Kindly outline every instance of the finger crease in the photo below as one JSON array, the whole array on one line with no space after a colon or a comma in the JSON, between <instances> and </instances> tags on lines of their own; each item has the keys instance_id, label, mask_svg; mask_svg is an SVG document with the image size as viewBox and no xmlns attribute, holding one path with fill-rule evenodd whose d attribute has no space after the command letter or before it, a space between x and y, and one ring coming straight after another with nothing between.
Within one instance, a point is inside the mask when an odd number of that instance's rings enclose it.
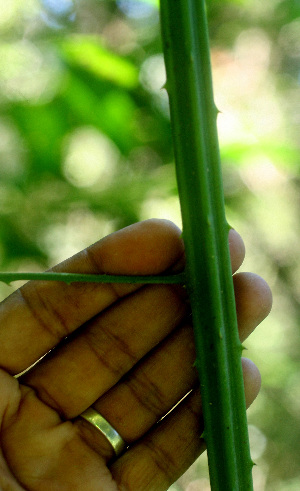
<instances>
[{"instance_id":1,"label":"finger crease","mask_svg":"<svg viewBox=\"0 0 300 491\"><path fill-rule=\"evenodd\" d=\"M164 396L161 392L157 385L144 375L143 374L142 380L132 380L127 384L130 391L141 406L149 412L156 417L160 417L162 414L162 408L165 404L165 400Z\"/></svg>"},{"instance_id":2,"label":"finger crease","mask_svg":"<svg viewBox=\"0 0 300 491\"><path fill-rule=\"evenodd\" d=\"M88 247L86 250L85 248L85 252L87 259L92 267L93 271L97 274L107 274L109 273L104 273L101 269L92 252ZM123 296L119 294L117 290L117 286L116 288L113 283L108 283L104 286L107 288L111 288L110 289L115 297L115 301Z\"/></svg>"},{"instance_id":3,"label":"finger crease","mask_svg":"<svg viewBox=\"0 0 300 491\"><path fill-rule=\"evenodd\" d=\"M144 442L144 444L150 452L150 457L155 465L160 471L165 478L167 478L168 483L171 484L174 479L174 472L176 475L177 471L178 463L172 458L171 454L164 449L160 446L150 440Z\"/></svg>"},{"instance_id":4,"label":"finger crease","mask_svg":"<svg viewBox=\"0 0 300 491\"><path fill-rule=\"evenodd\" d=\"M35 289L35 300L38 304L34 305L30 298L26 295L24 290L20 290L21 296L30 312L33 317L43 329L45 331L50 334L52 338L54 338L56 342L61 339L67 336L70 330L63 316L59 312L54 309L52 305L48 304L44 298Z\"/></svg>"},{"instance_id":5,"label":"finger crease","mask_svg":"<svg viewBox=\"0 0 300 491\"><path fill-rule=\"evenodd\" d=\"M126 358L131 362L127 364L130 367L137 362L137 358L130 351L127 343L123 340L117 336L107 331L102 331L108 339L108 342L102 341L101 345L98 341L94 342L94 336L89 336L85 339L90 349L95 355L102 365L109 369L109 371L116 375L118 379L123 375L126 368L124 361L124 357L119 356L120 353L126 356Z\"/></svg>"}]
</instances>

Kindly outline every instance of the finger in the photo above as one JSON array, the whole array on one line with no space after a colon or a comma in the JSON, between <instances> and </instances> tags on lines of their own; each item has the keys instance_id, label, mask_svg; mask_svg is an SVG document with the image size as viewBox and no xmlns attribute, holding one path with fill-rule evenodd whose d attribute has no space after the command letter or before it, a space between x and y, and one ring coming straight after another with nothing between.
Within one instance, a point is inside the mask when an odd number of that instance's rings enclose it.
<instances>
[{"instance_id":1,"label":"finger","mask_svg":"<svg viewBox=\"0 0 300 491\"><path fill-rule=\"evenodd\" d=\"M245 246L242 238L234 229L230 229L229 234L229 245L230 255L231 259L232 273L234 273L239 269L242 264L245 257Z\"/></svg>"},{"instance_id":2,"label":"finger","mask_svg":"<svg viewBox=\"0 0 300 491\"><path fill-rule=\"evenodd\" d=\"M197 391L188 396L184 402L168 417L163 420L159 426L152 431L143 439L130 449L115 462L111 465L110 469L114 479L120 488L126 490L133 489L137 491L166 491L190 466L205 449L205 442L200 437L204 430L200 393Z\"/></svg>"},{"instance_id":3,"label":"finger","mask_svg":"<svg viewBox=\"0 0 300 491\"><path fill-rule=\"evenodd\" d=\"M6 299L0 306L0 366L12 373L19 373L37 360L71 332L121 297L137 289L138 285L78 283L67 285L57 282L44 282L30 282ZM101 273L139 275L156 274L166 271L179 261L183 254L183 243L180 237L180 230L171 222L164 220L149 220L128 227L105 238L56 267L55 271L97 274Z\"/></svg>"},{"instance_id":4,"label":"finger","mask_svg":"<svg viewBox=\"0 0 300 491\"><path fill-rule=\"evenodd\" d=\"M270 311L272 306L272 293L267 283L262 278L255 274L251 273L238 273L233 277L234 285L237 316L239 329L239 333L241 341L245 340L258 325L266 318Z\"/></svg>"},{"instance_id":5,"label":"finger","mask_svg":"<svg viewBox=\"0 0 300 491\"><path fill-rule=\"evenodd\" d=\"M187 304L181 297L182 288L160 285L156 285L143 288L124 299L116 305L86 325L82 331L73 339L54 351L39 364L21 378L21 382L34 388L40 398L66 418L71 418L82 412L119 380L134 365L154 347L160 343L180 322L187 311Z\"/></svg>"},{"instance_id":6,"label":"finger","mask_svg":"<svg viewBox=\"0 0 300 491\"><path fill-rule=\"evenodd\" d=\"M198 384L198 376L194 367L195 351L193 336L193 328L189 325L185 324L180 327L144 359L123 379L96 402L92 406L116 428L128 444L138 440L180 400ZM88 432L85 438L91 441L97 440L98 449L102 448L101 455L108 459L112 457L112 449L102 435L93 429L85 421L79 420L79 424L84 434ZM254 399L259 389L258 385L257 368L248 360L243 360L243 364L247 364L248 383L246 395L248 407ZM251 383L251 369L254 370Z\"/></svg>"},{"instance_id":7,"label":"finger","mask_svg":"<svg viewBox=\"0 0 300 491\"><path fill-rule=\"evenodd\" d=\"M259 371L257 367L250 359L246 358L242 358L242 365L244 381L245 392L246 408L248 409L254 401L259 393L261 386L261 376Z\"/></svg>"},{"instance_id":8,"label":"finger","mask_svg":"<svg viewBox=\"0 0 300 491\"><path fill-rule=\"evenodd\" d=\"M111 387L142 357L176 327L186 312L186 306L179 293L180 289L162 286L146 288L125 299L113 311L109 310L102 318L98 318L75 339L56 351L22 379L23 383L34 387L42 400L56 409L66 418L72 418L92 404ZM243 287L242 301L237 298L238 315L240 335L243 340L249 332L249 325L252 330L269 313L268 287L259 276L243 273L235 277L237 293ZM190 360L185 364L175 357L180 367L184 367L184 372L189 373L195 357L193 347L189 352ZM159 370L166 374L169 361ZM189 341L191 347L193 335L191 331ZM134 401L133 405L138 407L138 401ZM147 321L147 331L143 331ZM171 394L173 389L170 384ZM131 416L136 419L131 411ZM152 424L150 419L148 426Z\"/></svg>"},{"instance_id":9,"label":"finger","mask_svg":"<svg viewBox=\"0 0 300 491\"><path fill-rule=\"evenodd\" d=\"M234 229L230 229L228 237L229 243L229 248L231 261L232 273L234 273L239 269L242 264L245 257L245 246L242 238ZM185 256L183 255L181 259L177 263L173 270L177 272L183 270L185 265Z\"/></svg>"},{"instance_id":10,"label":"finger","mask_svg":"<svg viewBox=\"0 0 300 491\"><path fill-rule=\"evenodd\" d=\"M31 365L70 333L121 297L137 289L138 285L76 283L69 285L57 282L40 282L30 282L6 299L0 306L0 343L2 347L0 355L0 365L11 373L19 373ZM171 269L175 271L184 267L183 243L180 237L180 230L169 221L154 219L132 225L105 238L56 267L52 271L98 274L102 273L113 274L157 274ZM240 264L244 249L242 241L236 232L230 231L230 245L234 270Z\"/></svg>"},{"instance_id":11,"label":"finger","mask_svg":"<svg viewBox=\"0 0 300 491\"><path fill-rule=\"evenodd\" d=\"M204 429L200 392L196 390L190 394L157 426L116 461L111 465L110 469L114 478L121 489L133 489L137 491L164 491L186 471L196 459L205 449L205 442L200 437ZM243 359L243 369L245 389L247 402L251 403L256 396L260 386L260 373L253 363Z\"/></svg>"},{"instance_id":12,"label":"finger","mask_svg":"<svg viewBox=\"0 0 300 491\"><path fill-rule=\"evenodd\" d=\"M192 327L187 324L183 324L143 360L116 385L115 385L92 406L106 418L111 420L112 426L116 425L125 440L129 444L139 439L192 389L198 384L198 376L194 364L196 355Z\"/></svg>"},{"instance_id":13,"label":"finger","mask_svg":"<svg viewBox=\"0 0 300 491\"><path fill-rule=\"evenodd\" d=\"M193 367L195 358L195 352L192 327L185 324L180 327L128 373L118 384L113 387L97 401L93 404L93 408L97 410L120 433L127 444L131 444L140 438L193 388L198 384L197 370ZM113 456L111 447L103 436L88 423L79 418L76 422L85 441L89 441L90 445L96 445L99 452L108 460Z\"/></svg>"}]
</instances>

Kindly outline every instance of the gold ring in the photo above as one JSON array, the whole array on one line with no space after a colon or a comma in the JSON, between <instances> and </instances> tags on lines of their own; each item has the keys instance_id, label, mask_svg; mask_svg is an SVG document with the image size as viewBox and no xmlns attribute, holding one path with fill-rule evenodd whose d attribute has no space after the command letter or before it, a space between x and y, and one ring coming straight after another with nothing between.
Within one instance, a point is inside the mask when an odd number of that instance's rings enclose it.
<instances>
[{"instance_id":1,"label":"gold ring","mask_svg":"<svg viewBox=\"0 0 300 491\"><path fill-rule=\"evenodd\" d=\"M79 415L79 416L87 421L100 431L106 438L109 442L113 448L116 456L118 456L122 453L126 446L125 442L119 434L102 415L92 408L89 408Z\"/></svg>"}]
</instances>

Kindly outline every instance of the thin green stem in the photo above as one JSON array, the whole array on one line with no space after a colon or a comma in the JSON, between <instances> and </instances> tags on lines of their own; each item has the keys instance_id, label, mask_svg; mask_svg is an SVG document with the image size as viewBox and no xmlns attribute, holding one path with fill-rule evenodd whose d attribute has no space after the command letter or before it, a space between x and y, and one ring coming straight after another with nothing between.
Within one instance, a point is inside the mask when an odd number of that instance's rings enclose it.
<instances>
[{"instance_id":1,"label":"thin green stem","mask_svg":"<svg viewBox=\"0 0 300 491\"><path fill-rule=\"evenodd\" d=\"M183 224L183 238L185 243L187 263L186 269L187 285L191 302L197 356L196 363L200 379L205 427L204 437L207 443L211 485L213 490L252 490L252 464L250 456L241 360L242 347L238 335L228 241L229 226L226 221L216 122L217 112L213 96L208 33L204 0L161 0L161 15L162 33L167 76L166 86L169 96L177 177Z\"/></svg>"},{"instance_id":2,"label":"thin green stem","mask_svg":"<svg viewBox=\"0 0 300 491\"><path fill-rule=\"evenodd\" d=\"M69 284L76 282L111 283L160 284L185 284L185 273L181 273L168 275L128 276L129 275L89 274L63 273L48 272L42 273L9 273L0 273L0 281L9 284L14 281L27 280L50 281L60 281Z\"/></svg>"}]
</instances>

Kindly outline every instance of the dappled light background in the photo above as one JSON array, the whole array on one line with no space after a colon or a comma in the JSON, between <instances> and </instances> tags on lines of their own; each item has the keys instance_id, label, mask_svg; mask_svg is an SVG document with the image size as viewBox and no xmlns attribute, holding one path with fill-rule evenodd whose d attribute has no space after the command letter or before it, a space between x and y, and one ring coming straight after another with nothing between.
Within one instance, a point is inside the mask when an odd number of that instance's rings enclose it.
<instances>
[{"instance_id":1,"label":"dappled light background","mask_svg":"<svg viewBox=\"0 0 300 491\"><path fill-rule=\"evenodd\" d=\"M164 89L165 75L159 29L159 16L156 0L25 0L0 0L0 262L2 271L42 271L109 233L136 221L153 217L169 218L180 225L181 221L174 170L167 95ZM262 373L262 392L248 413L254 472L255 491L295 491L300 489L300 257L299 249L300 225L299 179L300 67L300 2L288 0L208 0L208 8L216 105L220 111L218 120L228 221L244 237L248 255L242 268L265 276L274 293L274 311L246 343L246 355L256 362ZM206 456L202 456L170 490L175 491L209 490ZM1 299L5 298L15 287L0 284Z\"/></svg>"}]
</instances>

